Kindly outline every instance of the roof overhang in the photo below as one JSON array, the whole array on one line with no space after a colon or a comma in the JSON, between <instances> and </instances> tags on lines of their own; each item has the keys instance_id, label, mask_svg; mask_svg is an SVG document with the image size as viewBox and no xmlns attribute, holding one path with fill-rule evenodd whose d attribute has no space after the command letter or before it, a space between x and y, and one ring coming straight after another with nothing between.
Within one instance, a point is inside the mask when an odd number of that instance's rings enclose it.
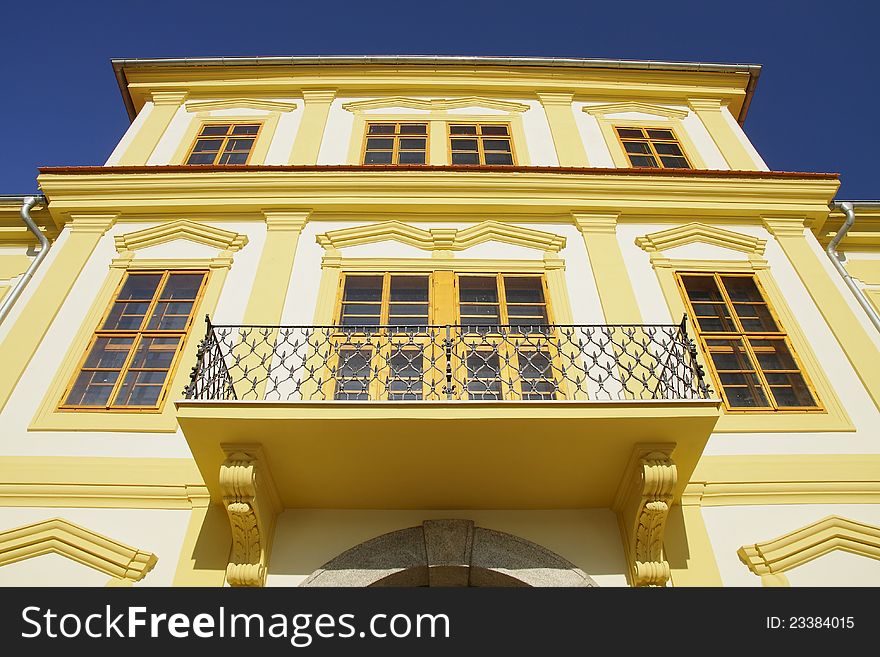
<instances>
[{"instance_id":1,"label":"roof overhang","mask_svg":"<svg viewBox=\"0 0 880 657\"><path fill-rule=\"evenodd\" d=\"M619 77L633 78L644 77L660 81L671 73L693 77L698 83L717 88L719 79L734 93L729 98L731 110L741 125L744 121L761 71L761 65L602 59L410 55L406 56L323 56L213 57L158 59L111 59L112 64L129 116L133 120L143 102L139 89L133 93L132 83L149 79L161 83L164 74L167 81L206 80L223 70L225 78L244 78L259 71L259 76L277 76L279 81L285 79L288 87L297 87L294 78L300 73L308 75L311 69L321 68L321 83L333 86L332 75L327 76L328 69L335 69L344 74L354 68L395 71L387 83L400 83L399 74L408 71L422 74L425 69L443 67L444 73L458 71L462 73L461 85L473 84L475 67L483 69L481 73L490 74L493 69L502 73L502 78L513 91L519 80L532 86L535 76L544 78L547 88L565 86L569 77L587 78L615 73ZM530 75L510 76L511 68ZM377 90L383 81L377 79Z\"/></svg>"}]
</instances>

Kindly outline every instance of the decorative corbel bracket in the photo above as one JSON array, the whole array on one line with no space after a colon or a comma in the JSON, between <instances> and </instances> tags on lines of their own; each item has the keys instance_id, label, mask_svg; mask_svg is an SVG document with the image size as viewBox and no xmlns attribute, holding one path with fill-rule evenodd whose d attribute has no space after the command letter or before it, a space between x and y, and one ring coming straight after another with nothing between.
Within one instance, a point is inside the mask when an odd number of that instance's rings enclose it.
<instances>
[{"instance_id":1,"label":"decorative corbel bracket","mask_svg":"<svg viewBox=\"0 0 880 657\"><path fill-rule=\"evenodd\" d=\"M219 481L232 532L232 547L226 573L226 579L230 586L243 586L260 587L265 585L268 563L277 515L281 510L281 503L259 445L246 445L221 445L227 457L220 468Z\"/></svg>"},{"instance_id":2,"label":"decorative corbel bracket","mask_svg":"<svg viewBox=\"0 0 880 657\"><path fill-rule=\"evenodd\" d=\"M675 445L663 444L659 445L637 445L633 452L615 497L613 508L617 513L625 545L631 581L634 586L665 586L670 576L670 567L664 557L663 548L664 531L677 479L677 469L670 456Z\"/></svg>"}]
</instances>

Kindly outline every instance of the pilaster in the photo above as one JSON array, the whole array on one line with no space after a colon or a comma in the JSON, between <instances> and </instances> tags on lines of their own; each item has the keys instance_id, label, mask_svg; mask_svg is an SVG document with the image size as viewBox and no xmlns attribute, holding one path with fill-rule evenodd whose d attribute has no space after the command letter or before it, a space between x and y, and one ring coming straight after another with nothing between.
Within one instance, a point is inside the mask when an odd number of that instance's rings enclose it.
<instances>
[{"instance_id":1,"label":"pilaster","mask_svg":"<svg viewBox=\"0 0 880 657\"><path fill-rule=\"evenodd\" d=\"M151 96L151 106L148 116L119 160L118 166L145 165L174 116L187 97L187 92L181 91L165 91L161 92L153 92Z\"/></svg>"},{"instance_id":2,"label":"pilaster","mask_svg":"<svg viewBox=\"0 0 880 657\"><path fill-rule=\"evenodd\" d=\"M728 111L719 99L705 98L695 98L689 100L689 106L703 123L715 143L732 170L760 170L753 158L740 140L734 129L724 117L722 113Z\"/></svg>"},{"instance_id":3,"label":"pilaster","mask_svg":"<svg viewBox=\"0 0 880 657\"><path fill-rule=\"evenodd\" d=\"M833 279L821 254L809 243L805 228L806 219L802 217L762 217L765 226L776 238L840 345L876 405L880 410L880 351L852 307L847 302L843 292Z\"/></svg>"},{"instance_id":4,"label":"pilaster","mask_svg":"<svg viewBox=\"0 0 880 657\"><path fill-rule=\"evenodd\" d=\"M20 313L14 320L7 319L15 322L0 346L0 362L4 363L0 382L0 410L4 406L55 318L80 273L103 235L115 222L118 216L115 212L103 214L72 214L65 228L68 232L65 239L56 241L44 266L46 270L42 279Z\"/></svg>"},{"instance_id":5,"label":"pilaster","mask_svg":"<svg viewBox=\"0 0 880 657\"><path fill-rule=\"evenodd\" d=\"M641 317L637 301L623 256L617 238L616 231L619 215L615 213L600 214L573 212L571 218L580 231L584 241L603 310L605 322L611 324L641 324Z\"/></svg>"},{"instance_id":6,"label":"pilaster","mask_svg":"<svg viewBox=\"0 0 880 657\"><path fill-rule=\"evenodd\" d=\"M313 165L317 163L318 156L331 106L336 94L336 89L303 89L302 93L304 102L304 110L289 158L289 164Z\"/></svg>"},{"instance_id":7,"label":"pilaster","mask_svg":"<svg viewBox=\"0 0 880 657\"><path fill-rule=\"evenodd\" d=\"M572 109L573 94L558 92L538 92L537 96L545 111L560 166L575 167L589 167L589 161Z\"/></svg>"}]
</instances>

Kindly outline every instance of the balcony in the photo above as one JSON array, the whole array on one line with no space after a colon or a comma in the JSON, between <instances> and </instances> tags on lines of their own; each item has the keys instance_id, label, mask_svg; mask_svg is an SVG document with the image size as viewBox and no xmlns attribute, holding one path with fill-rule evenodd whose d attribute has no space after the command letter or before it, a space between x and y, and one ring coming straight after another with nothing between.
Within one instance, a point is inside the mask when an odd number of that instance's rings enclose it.
<instances>
[{"instance_id":1,"label":"balcony","mask_svg":"<svg viewBox=\"0 0 880 657\"><path fill-rule=\"evenodd\" d=\"M398 326L217 326L209 323L184 400L177 402L179 422L215 501L224 499L217 475L226 458L242 446L258 447L283 506L339 508L567 508L612 505L634 452L658 449L674 458L679 477L673 494L680 494L717 420L719 404L706 385L694 349L682 325Z\"/></svg>"}]
</instances>

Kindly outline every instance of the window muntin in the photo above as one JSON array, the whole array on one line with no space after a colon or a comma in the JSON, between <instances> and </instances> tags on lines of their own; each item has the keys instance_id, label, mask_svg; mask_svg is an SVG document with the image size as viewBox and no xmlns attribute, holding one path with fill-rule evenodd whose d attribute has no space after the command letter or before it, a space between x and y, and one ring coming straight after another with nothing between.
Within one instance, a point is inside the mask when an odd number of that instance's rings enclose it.
<instances>
[{"instance_id":1,"label":"window muntin","mask_svg":"<svg viewBox=\"0 0 880 657\"><path fill-rule=\"evenodd\" d=\"M227 164L240 165L247 164L255 142L261 129L261 123L228 123L224 124L203 124L185 164L201 164L205 165L220 164Z\"/></svg>"},{"instance_id":2,"label":"window muntin","mask_svg":"<svg viewBox=\"0 0 880 657\"><path fill-rule=\"evenodd\" d=\"M713 273L678 273L677 277L695 324L695 329L709 359L709 364L728 409L740 411L768 411L821 410L818 400L791 346L789 338L775 316L753 274Z\"/></svg>"},{"instance_id":3,"label":"window muntin","mask_svg":"<svg viewBox=\"0 0 880 657\"><path fill-rule=\"evenodd\" d=\"M515 165L512 143L511 131L509 124L488 124L484 123L468 124L456 124L452 123L448 125L449 143L452 164L473 165Z\"/></svg>"},{"instance_id":4,"label":"window muntin","mask_svg":"<svg viewBox=\"0 0 880 657\"><path fill-rule=\"evenodd\" d=\"M402 123L384 122L382 123L368 123L364 147L363 163L367 165L403 165L407 164L418 165L426 164L428 144L428 123Z\"/></svg>"},{"instance_id":5,"label":"window muntin","mask_svg":"<svg viewBox=\"0 0 880 657\"><path fill-rule=\"evenodd\" d=\"M615 127L615 131L630 162L632 167L667 168L692 168L677 138L672 130L659 128Z\"/></svg>"},{"instance_id":6,"label":"window muntin","mask_svg":"<svg viewBox=\"0 0 880 657\"><path fill-rule=\"evenodd\" d=\"M540 326L548 323L547 304L542 276L496 275L459 275L458 280L459 295L458 302L459 322L468 326L489 325Z\"/></svg>"},{"instance_id":7,"label":"window muntin","mask_svg":"<svg viewBox=\"0 0 880 657\"><path fill-rule=\"evenodd\" d=\"M461 357L467 376L466 390L468 399L485 400L503 399L510 394L525 400L555 399L557 387L553 361L557 346L552 332L544 328L549 322L544 280L542 276L495 274L491 275L459 275L457 280L458 292L458 320L461 325L461 339L465 352Z\"/></svg>"},{"instance_id":8,"label":"window muntin","mask_svg":"<svg viewBox=\"0 0 880 657\"><path fill-rule=\"evenodd\" d=\"M64 395L60 409L97 410L157 410L163 400L207 277L207 271L176 271L129 272L94 335L76 375Z\"/></svg>"},{"instance_id":9,"label":"window muntin","mask_svg":"<svg viewBox=\"0 0 880 657\"><path fill-rule=\"evenodd\" d=\"M344 276L339 316L339 323L344 326L372 326L381 325L404 326L421 326L429 324L429 297L430 279L429 275L385 273L361 275L349 274Z\"/></svg>"}]
</instances>

